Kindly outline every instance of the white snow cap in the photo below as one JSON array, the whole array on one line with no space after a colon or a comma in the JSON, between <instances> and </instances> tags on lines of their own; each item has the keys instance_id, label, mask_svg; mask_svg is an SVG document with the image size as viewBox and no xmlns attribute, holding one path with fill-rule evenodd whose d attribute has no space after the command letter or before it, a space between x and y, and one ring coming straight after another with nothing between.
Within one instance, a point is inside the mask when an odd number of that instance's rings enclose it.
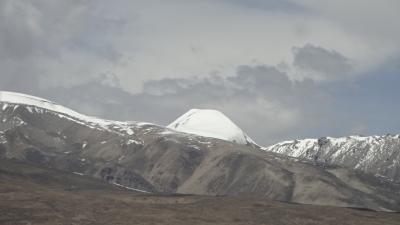
<instances>
[{"instance_id":1,"label":"white snow cap","mask_svg":"<svg viewBox=\"0 0 400 225\"><path fill-rule=\"evenodd\" d=\"M48 100L33 96L20 93L12 92L0 91L0 102L25 105L32 106L33 106L64 114L76 117L84 117L83 115L76 112L72 110L57 104Z\"/></svg>"},{"instance_id":2,"label":"white snow cap","mask_svg":"<svg viewBox=\"0 0 400 225\"><path fill-rule=\"evenodd\" d=\"M191 109L166 127L181 132L199 135L202 136L215 138L233 142L240 144L249 144L247 143L255 144L243 131L226 116L221 112L216 110L204 109Z\"/></svg>"},{"instance_id":3,"label":"white snow cap","mask_svg":"<svg viewBox=\"0 0 400 225\"><path fill-rule=\"evenodd\" d=\"M87 125L89 124L109 130L109 127L115 126L119 128L120 131L129 135L133 135L133 131L131 128L131 122L124 122L108 120L104 120L96 117L88 116L79 113L73 110L48 100L37 97L19 93L12 92L0 91L0 103L22 105L30 106L39 108L51 111L60 114L59 117L66 116Z\"/></svg>"}]
</instances>

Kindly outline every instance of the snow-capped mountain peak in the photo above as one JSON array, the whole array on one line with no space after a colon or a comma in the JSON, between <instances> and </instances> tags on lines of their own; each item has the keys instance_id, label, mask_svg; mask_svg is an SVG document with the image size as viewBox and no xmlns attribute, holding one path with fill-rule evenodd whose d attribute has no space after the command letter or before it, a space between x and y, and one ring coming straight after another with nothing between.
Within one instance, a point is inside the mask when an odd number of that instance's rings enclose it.
<instances>
[{"instance_id":1,"label":"snow-capped mountain peak","mask_svg":"<svg viewBox=\"0 0 400 225\"><path fill-rule=\"evenodd\" d=\"M286 141L278 143L268 147L263 148L264 150L282 154L298 158L311 160L320 163L336 164L350 168L360 170L380 176L383 176L396 181L400 181L400 135L366 136L360 136L355 135L351 136L338 138L324 137L317 139L309 139Z\"/></svg>"},{"instance_id":2,"label":"snow-capped mountain peak","mask_svg":"<svg viewBox=\"0 0 400 225\"><path fill-rule=\"evenodd\" d=\"M221 112L216 110L206 109L191 109L173 122L168 126L168 128L181 132L199 135L202 136L215 138L233 142L240 144L255 144L241 129L226 116Z\"/></svg>"}]
</instances>

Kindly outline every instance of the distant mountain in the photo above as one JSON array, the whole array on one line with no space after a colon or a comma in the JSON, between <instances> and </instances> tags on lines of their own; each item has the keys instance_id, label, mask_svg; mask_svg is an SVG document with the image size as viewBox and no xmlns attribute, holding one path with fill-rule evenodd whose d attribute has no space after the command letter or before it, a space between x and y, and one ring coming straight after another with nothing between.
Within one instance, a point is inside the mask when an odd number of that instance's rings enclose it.
<instances>
[{"instance_id":1,"label":"distant mountain","mask_svg":"<svg viewBox=\"0 0 400 225\"><path fill-rule=\"evenodd\" d=\"M216 110L204 109L191 109L169 125L167 127L178 131L202 136L215 138L219 139L233 142L238 144L249 145L256 145L256 143L235 124L226 116L221 112Z\"/></svg>"},{"instance_id":2,"label":"distant mountain","mask_svg":"<svg viewBox=\"0 0 400 225\"><path fill-rule=\"evenodd\" d=\"M337 166L321 166L309 160L300 160L274 153L263 151L255 145L243 144L246 142L235 143L215 138L180 132L172 129L148 123L110 121L83 115L47 100L16 93L0 92L0 158L11 159L48 168L100 179L116 185L147 192L158 193L180 193L185 194L253 196L284 201L312 204L368 208L378 210L400 210L400 185L383 179ZM236 137L239 129L236 128L224 138ZM178 120L177 124L183 125Z\"/></svg>"},{"instance_id":3,"label":"distant mountain","mask_svg":"<svg viewBox=\"0 0 400 225\"><path fill-rule=\"evenodd\" d=\"M264 148L265 150L298 158L311 160L320 163L326 163L340 165L352 169L356 169L379 176L384 177L396 182L400 182L400 135L386 135L384 136L369 136L365 137L359 136L352 136L340 138L325 137L318 139L308 139L288 141L283 142Z\"/></svg>"}]
</instances>

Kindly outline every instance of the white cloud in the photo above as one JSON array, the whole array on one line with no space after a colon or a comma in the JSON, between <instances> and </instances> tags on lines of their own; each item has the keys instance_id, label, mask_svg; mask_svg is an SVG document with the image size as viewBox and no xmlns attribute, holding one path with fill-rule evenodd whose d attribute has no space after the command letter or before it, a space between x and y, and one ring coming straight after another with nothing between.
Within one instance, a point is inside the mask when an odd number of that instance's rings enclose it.
<instances>
[{"instance_id":1,"label":"white cloud","mask_svg":"<svg viewBox=\"0 0 400 225\"><path fill-rule=\"evenodd\" d=\"M384 29L386 35L375 35L373 29L354 29L355 26L367 27L364 23L372 20L368 11L360 15L352 3L348 3L349 7L354 7L346 14L353 14L353 20L339 19L341 13L334 10L336 5L332 6L332 12L323 11L322 4L314 2L307 4L298 2L311 10L298 12L279 10L266 10L250 7L243 7L239 4L232 4L222 1L203 1L199 2L187 1L169 1L156 4L142 2L134 14L135 18L128 26L132 33L128 32L120 42L125 51L126 61L123 67L119 67L116 72L124 82L124 88L129 91L136 92L140 89L142 82L149 78L154 79L165 77L205 76L214 71L224 76L231 74L238 65L245 64L249 65L262 64L276 65L282 62L290 63L293 59L291 51L293 46L302 46L308 42L340 53L353 62L354 74L361 74L380 65L386 58L395 53L398 44L394 42L387 42L387 36L393 36L390 30ZM389 14L390 21L400 16ZM378 14L383 17L387 15Z\"/></svg>"},{"instance_id":2,"label":"white cloud","mask_svg":"<svg viewBox=\"0 0 400 225\"><path fill-rule=\"evenodd\" d=\"M399 2L391 0L367 3L361 0L343 1L288 0L283 2L254 0L250 1L229 0L184 1L180 0L162 1L129 1L125 0L109 1L54 1L44 0L32 1L2 1L0 28L2 32L0 39L0 48L3 52L2 57L27 58L28 62L39 69L44 77L42 86L72 85L104 73L112 73L120 78L123 88L132 93L140 92L144 80L171 77L208 76L211 72L226 76L233 73L238 65L254 65L261 64L276 65L283 62L290 65L293 60L292 47L303 46L308 43L338 52L353 62L353 73L362 74L381 65L387 58L399 53L400 19L397 10Z\"/></svg>"},{"instance_id":3,"label":"white cloud","mask_svg":"<svg viewBox=\"0 0 400 225\"><path fill-rule=\"evenodd\" d=\"M360 0L353 0L349 1L343 0L330 1L310 0L291 0L314 11L315 13L315 19L327 21L328 28L335 27L343 32L342 39L342 47L338 46L333 48L346 56L357 60L361 73L371 70L377 67L390 57L400 54L400 46L398 41L400 38L400 13L399 15L400 2L396 0L368 1ZM337 36L332 36L331 38L324 41L336 41ZM333 47L328 45L322 45L331 49ZM349 45L346 46L346 40Z\"/></svg>"}]
</instances>

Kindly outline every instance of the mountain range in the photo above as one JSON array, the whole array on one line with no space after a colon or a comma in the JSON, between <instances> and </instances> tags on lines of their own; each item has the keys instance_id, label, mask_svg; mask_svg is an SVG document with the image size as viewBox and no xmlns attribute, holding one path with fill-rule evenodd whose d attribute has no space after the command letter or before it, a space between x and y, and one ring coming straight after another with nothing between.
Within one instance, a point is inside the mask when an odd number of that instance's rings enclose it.
<instances>
[{"instance_id":1,"label":"mountain range","mask_svg":"<svg viewBox=\"0 0 400 225\"><path fill-rule=\"evenodd\" d=\"M400 182L400 135L394 135L388 134L383 136L353 136L338 138L324 137L317 139L308 139L288 141L282 142L262 149L286 155L297 158L310 160L316 163L329 164L333 164L343 166L347 168L359 170L377 176L385 178L392 181Z\"/></svg>"},{"instance_id":2,"label":"mountain range","mask_svg":"<svg viewBox=\"0 0 400 225\"><path fill-rule=\"evenodd\" d=\"M348 207L365 208L381 211L400 211L399 161L398 136L372 137L351 137L338 139L322 138L314 140L290 141L263 148L258 146L250 137L222 113L214 110L191 110L166 127L149 123L131 121L127 122L105 120L84 115L47 100L18 93L0 92L0 158L43 167L81 176L105 181L118 187L142 193L165 194L180 194L244 196L299 203Z\"/></svg>"}]
</instances>

